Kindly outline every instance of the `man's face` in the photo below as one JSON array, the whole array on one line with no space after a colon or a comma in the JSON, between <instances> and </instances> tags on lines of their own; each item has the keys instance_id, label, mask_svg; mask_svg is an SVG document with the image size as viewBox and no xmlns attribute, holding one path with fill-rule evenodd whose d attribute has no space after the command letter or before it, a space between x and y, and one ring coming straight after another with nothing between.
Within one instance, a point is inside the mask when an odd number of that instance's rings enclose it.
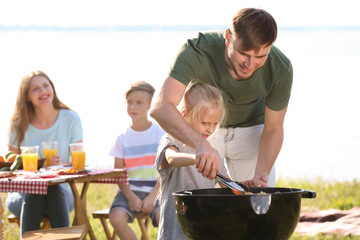
<instances>
[{"instance_id":1,"label":"man's face","mask_svg":"<svg viewBox=\"0 0 360 240\"><path fill-rule=\"evenodd\" d=\"M265 45L260 48L259 51L251 50L244 50L242 46L242 39L236 39L232 33L232 37L227 31L225 43L226 45L225 56L225 60L227 64L230 73L234 79L239 80L246 80L250 78L257 70L263 66L265 62L270 51L272 45L265 47Z\"/></svg>"}]
</instances>

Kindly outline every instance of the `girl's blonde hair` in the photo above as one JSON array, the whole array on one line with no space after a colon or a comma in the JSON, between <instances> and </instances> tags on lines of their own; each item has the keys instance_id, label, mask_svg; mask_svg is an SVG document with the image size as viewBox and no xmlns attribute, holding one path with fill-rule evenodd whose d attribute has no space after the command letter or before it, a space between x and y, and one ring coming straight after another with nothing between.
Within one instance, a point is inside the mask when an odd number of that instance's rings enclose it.
<instances>
[{"instance_id":1,"label":"girl's blonde hair","mask_svg":"<svg viewBox=\"0 0 360 240\"><path fill-rule=\"evenodd\" d=\"M200 121L200 113L203 109L207 112L214 109L218 109L222 111L222 116L218 124L219 127L225 119L226 115L226 110L222 96L220 91L216 88L210 85L198 82L190 86L186 91L181 105L180 110L186 121L187 121L191 124L196 121Z\"/></svg>"},{"instance_id":2,"label":"girl's blonde hair","mask_svg":"<svg viewBox=\"0 0 360 240\"><path fill-rule=\"evenodd\" d=\"M23 77L21 81L17 96L15 108L13 115L10 121L10 125L9 132L14 130L15 134L15 139L12 144L16 143L19 148L21 143L24 139L25 133L30 123L32 116L34 115L35 109L32 103L27 100L28 96L28 90L31 82L34 77L40 76L46 78L49 82L52 88L54 93L53 102L52 102L55 109L70 109L66 105L61 102L57 96L53 82L50 79L45 73L39 70L35 70L37 71L32 71Z\"/></svg>"}]
</instances>

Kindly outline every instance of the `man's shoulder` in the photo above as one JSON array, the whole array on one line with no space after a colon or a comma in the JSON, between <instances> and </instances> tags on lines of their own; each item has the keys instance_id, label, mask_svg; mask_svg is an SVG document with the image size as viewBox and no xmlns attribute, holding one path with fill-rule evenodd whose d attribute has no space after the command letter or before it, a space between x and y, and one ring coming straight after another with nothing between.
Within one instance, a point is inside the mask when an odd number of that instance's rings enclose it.
<instances>
[{"instance_id":1,"label":"man's shoulder","mask_svg":"<svg viewBox=\"0 0 360 240\"><path fill-rule=\"evenodd\" d=\"M270 57L272 61L276 62L276 64L280 63L285 66L291 66L291 62L290 60L280 49L273 45L271 48L270 55Z\"/></svg>"},{"instance_id":2,"label":"man's shoulder","mask_svg":"<svg viewBox=\"0 0 360 240\"><path fill-rule=\"evenodd\" d=\"M194 43L195 46L202 47L206 47L214 45L222 44L225 39L224 36L224 32L222 31L210 31L208 32L199 32L196 38L189 39L190 42Z\"/></svg>"}]
</instances>

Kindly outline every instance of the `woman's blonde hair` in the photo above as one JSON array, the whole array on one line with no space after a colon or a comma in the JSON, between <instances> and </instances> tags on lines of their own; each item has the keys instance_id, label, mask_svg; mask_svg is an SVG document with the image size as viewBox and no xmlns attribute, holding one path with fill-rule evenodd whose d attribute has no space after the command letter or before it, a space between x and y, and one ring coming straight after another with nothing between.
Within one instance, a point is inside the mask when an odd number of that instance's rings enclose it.
<instances>
[{"instance_id":1,"label":"woman's blonde hair","mask_svg":"<svg viewBox=\"0 0 360 240\"><path fill-rule=\"evenodd\" d=\"M226 110L222 96L220 91L216 88L210 85L198 82L190 86L186 91L181 105L180 110L186 121L192 124L196 121L200 121L200 114L201 110L205 110L207 112L214 109L218 109L222 111L222 116L218 124L219 127L225 119L226 115Z\"/></svg>"},{"instance_id":2,"label":"woman's blonde hair","mask_svg":"<svg viewBox=\"0 0 360 240\"><path fill-rule=\"evenodd\" d=\"M17 96L15 108L13 115L10 121L10 125L9 132L14 130L15 134L15 139L12 144L16 143L19 148L21 143L24 139L25 133L30 123L32 117L35 111L35 109L32 102L28 101L28 92L30 84L34 77L40 76L46 78L49 82L53 90L54 95L53 100L53 105L55 109L70 109L66 105L61 102L57 96L53 82L50 79L45 73L39 70L35 70L37 71L32 71L23 77L21 81Z\"/></svg>"}]
</instances>

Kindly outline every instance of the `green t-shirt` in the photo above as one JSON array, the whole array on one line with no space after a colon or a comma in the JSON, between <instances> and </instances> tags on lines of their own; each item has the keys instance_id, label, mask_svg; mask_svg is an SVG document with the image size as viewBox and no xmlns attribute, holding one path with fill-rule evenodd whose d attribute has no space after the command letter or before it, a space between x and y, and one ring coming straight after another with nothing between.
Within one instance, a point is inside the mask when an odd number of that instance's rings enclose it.
<instances>
[{"instance_id":1,"label":"green t-shirt","mask_svg":"<svg viewBox=\"0 0 360 240\"><path fill-rule=\"evenodd\" d=\"M293 77L293 70L290 60L276 47L272 46L268 57L263 67L256 71L250 79L243 81L238 81L233 78L229 72L225 60L225 41L223 32L209 32L205 33L199 33L198 38L190 39L182 46L174 63L170 71L169 75L187 86L191 82L203 82L216 87L221 90L228 113L224 125L226 127L245 127L252 126L264 123L264 117L265 105L275 111L279 111L285 108L288 104L290 96Z\"/></svg>"}]
</instances>

